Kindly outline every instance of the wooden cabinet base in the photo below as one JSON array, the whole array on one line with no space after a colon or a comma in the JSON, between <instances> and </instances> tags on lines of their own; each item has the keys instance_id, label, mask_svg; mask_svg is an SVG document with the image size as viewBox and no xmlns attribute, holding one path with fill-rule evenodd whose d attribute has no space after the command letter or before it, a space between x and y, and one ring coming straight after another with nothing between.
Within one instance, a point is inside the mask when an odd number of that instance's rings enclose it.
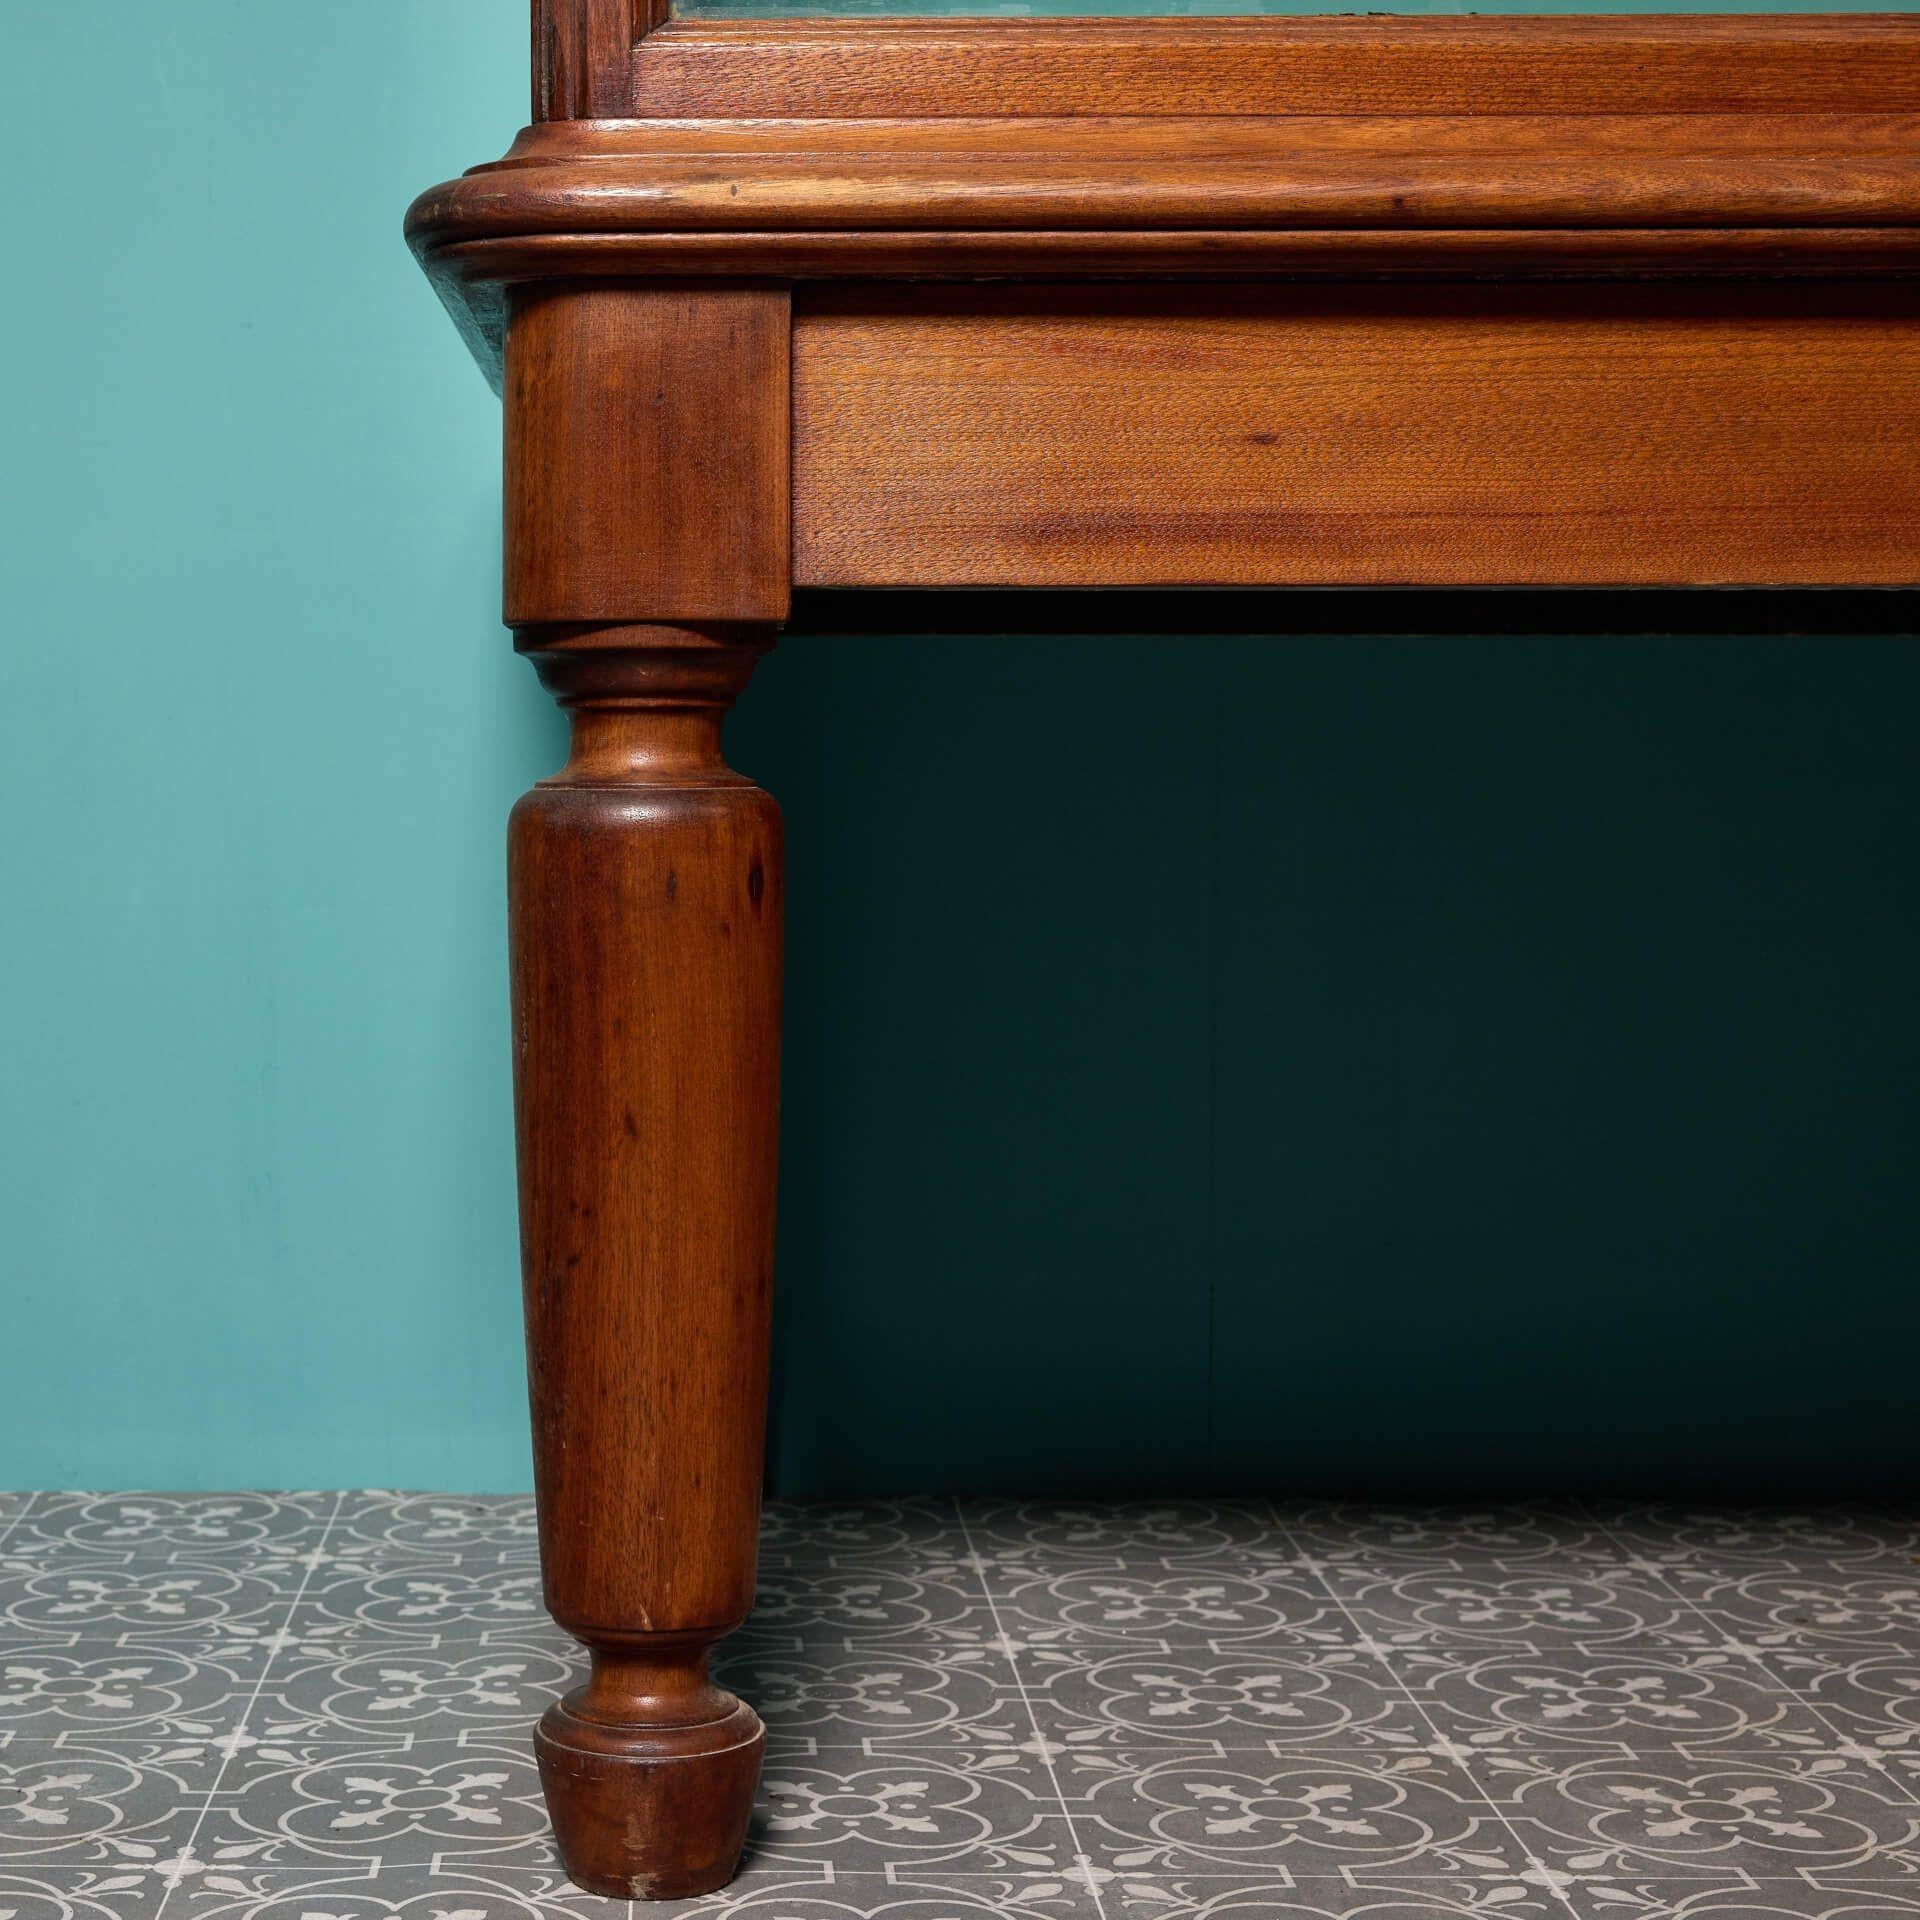
<instances>
[{"instance_id":1,"label":"wooden cabinet base","mask_svg":"<svg viewBox=\"0 0 1920 1920\"><path fill-rule=\"evenodd\" d=\"M572 1881L592 1892L618 1899L679 1900L713 1891L732 1878L743 1850L765 1744L764 1727L751 1708L705 1680L706 1649L664 1649L653 1655L635 1646L616 1656L597 1653L591 1682L549 1709L535 1733L536 1756L563 1866Z\"/></svg>"},{"instance_id":2,"label":"wooden cabinet base","mask_svg":"<svg viewBox=\"0 0 1920 1920\"><path fill-rule=\"evenodd\" d=\"M721 718L804 589L1094 589L1137 622L1141 587L1891 585L1920 580L1920 18L669 20L667 0L534 0L537 118L505 159L423 194L408 219L412 245L505 403L505 618L573 722L573 758L515 809L509 853L523 1258L546 1603L593 1655L593 1677L541 1723L539 1759L566 1870L587 1889L625 1899L696 1895L723 1884L740 1856L765 1736L752 1711L707 1681L707 1652L751 1607L767 1387L782 935L779 809L721 758Z\"/></svg>"}]
</instances>

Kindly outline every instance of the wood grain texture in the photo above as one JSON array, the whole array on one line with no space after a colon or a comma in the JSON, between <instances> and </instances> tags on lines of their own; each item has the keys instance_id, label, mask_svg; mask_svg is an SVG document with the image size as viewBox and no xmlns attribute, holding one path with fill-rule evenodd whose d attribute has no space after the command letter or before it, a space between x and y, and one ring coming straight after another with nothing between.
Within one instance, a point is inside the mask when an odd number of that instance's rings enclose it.
<instances>
[{"instance_id":1,"label":"wood grain texture","mask_svg":"<svg viewBox=\"0 0 1920 1920\"><path fill-rule=\"evenodd\" d=\"M555 122L527 131L503 160L421 195L408 218L412 245L489 375L497 378L509 286L645 279L917 279L932 276L1391 276L1899 275L1920 272L1920 115L1840 107L1787 111L1778 101L1764 111L1448 112L770 121Z\"/></svg>"},{"instance_id":2,"label":"wood grain texture","mask_svg":"<svg viewBox=\"0 0 1920 1920\"><path fill-rule=\"evenodd\" d=\"M516 806L508 839L514 1048L527 1335L543 1577L549 1609L593 1654L590 1681L547 1712L535 1744L562 1858L577 1883L616 1898L679 1898L710 1890L730 1877L743 1845L764 1736L752 1710L707 1680L708 1646L746 1617L752 1597L763 1454L773 1233L782 905L781 827L773 801L723 764L720 723L762 647L696 630L625 628L523 635L574 724L571 762Z\"/></svg>"},{"instance_id":3,"label":"wood grain texture","mask_svg":"<svg viewBox=\"0 0 1920 1920\"><path fill-rule=\"evenodd\" d=\"M578 1883L616 1898L679 1898L711 1890L730 1877L743 1843L765 1736L752 1710L707 1680L708 1650L751 1606L763 1454L774 1194L782 897L780 819L774 802L724 765L720 726L788 602L788 302L784 292L603 287L527 291L516 299L507 347L506 616L573 723L569 765L518 804L509 833L509 886L523 1263L543 1573L549 1608L592 1652L591 1678L543 1719L535 1745L563 1862Z\"/></svg>"},{"instance_id":4,"label":"wood grain texture","mask_svg":"<svg viewBox=\"0 0 1920 1920\"><path fill-rule=\"evenodd\" d=\"M506 354L506 620L510 623L776 621L785 615L789 590L788 295L763 289L680 290L633 286L525 290L514 303Z\"/></svg>"},{"instance_id":5,"label":"wood grain texture","mask_svg":"<svg viewBox=\"0 0 1920 1920\"><path fill-rule=\"evenodd\" d=\"M1920 580L1920 292L1872 287L1615 288L1022 289L821 291L802 296L794 343L796 580L803 585L1894 584Z\"/></svg>"},{"instance_id":6,"label":"wood grain texture","mask_svg":"<svg viewBox=\"0 0 1920 1920\"><path fill-rule=\"evenodd\" d=\"M532 0L533 117L537 121L617 116L630 110L632 61L637 40L666 13L666 0Z\"/></svg>"},{"instance_id":7,"label":"wood grain texture","mask_svg":"<svg viewBox=\"0 0 1920 1920\"><path fill-rule=\"evenodd\" d=\"M573 719L573 758L515 810L509 869L523 1247L543 1566L550 1606L592 1652L590 1680L546 1715L535 1743L565 1865L577 1881L616 1898L684 1897L721 1884L739 1857L764 1738L753 1710L711 1685L707 1650L749 1606L765 1406L781 956L779 813L720 756L720 721L791 602L791 587L1886 584L1920 580L1920 21L1913 18L656 23L656 0L535 0L538 125L501 161L420 197L410 240L506 402L506 617Z\"/></svg>"},{"instance_id":8,"label":"wood grain texture","mask_svg":"<svg viewBox=\"0 0 1920 1920\"><path fill-rule=\"evenodd\" d=\"M667 117L1178 115L1906 111L1920 79L1920 19L1896 14L1699 16L1679 14L1598 17L1009 19L669 21L633 53L630 112Z\"/></svg>"},{"instance_id":9,"label":"wood grain texture","mask_svg":"<svg viewBox=\"0 0 1920 1920\"><path fill-rule=\"evenodd\" d=\"M1024 231L1409 230L1920 226L1920 114L1579 114L1471 116L1317 115L1246 120L1208 118L556 125L524 133L499 168L480 171L415 209L414 238L424 246L543 234L802 232L1016 233Z\"/></svg>"}]
</instances>

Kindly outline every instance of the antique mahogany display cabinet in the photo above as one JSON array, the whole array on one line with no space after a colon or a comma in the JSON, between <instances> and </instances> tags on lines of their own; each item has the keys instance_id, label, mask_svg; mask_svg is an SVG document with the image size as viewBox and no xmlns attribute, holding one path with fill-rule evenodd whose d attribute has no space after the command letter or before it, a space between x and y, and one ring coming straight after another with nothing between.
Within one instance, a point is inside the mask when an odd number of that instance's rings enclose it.
<instances>
[{"instance_id":1,"label":"antique mahogany display cabinet","mask_svg":"<svg viewBox=\"0 0 1920 1920\"><path fill-rule=\"evenodd\" d=\"M591 1653L591 1679L544 1717L536 1747L566 1868L585 1887L630 1898L686 1896L722 1884L739 1859L764 1743L755 1712L708 1681L708 1651L750 1608L762 1459L773 1226L782 912L781 824L774 800L725 765L720 725L801 592L954 587L1125 593L1145 587L1905 585L1920 574L1920 22L1896 15L1606 18L668 19L648 0L535 0L533 123L502 160L425 194L410 212L411 243L505 403L505 621L572 722L572 758L518 804L510 830L512 982L526 1309L546 1600Z\"/></svg>"}]
</instances>

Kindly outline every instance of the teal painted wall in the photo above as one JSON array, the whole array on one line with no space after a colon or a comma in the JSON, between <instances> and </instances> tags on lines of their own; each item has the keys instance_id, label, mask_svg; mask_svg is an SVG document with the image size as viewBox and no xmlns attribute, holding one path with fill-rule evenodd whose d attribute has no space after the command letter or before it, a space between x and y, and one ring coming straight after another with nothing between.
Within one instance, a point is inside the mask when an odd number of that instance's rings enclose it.
<instances>
[{"instance_id":1,"label":"teal painted wall","mask_svg":"<svg viewBox=\"0 0 1920 1920\"><path fill-rule=\"evenodd\" d=\"M6 369L0 737L4 1152L7 1336L0 1348L0 1480L18 1484L521 1484L527 1473L517 1336L500 884L503 809L550 762L557 734L498 629L498 411L399 240L411 192L501 148L526 112L521 0L331 0L320 9L213 0L75 7L66 0L8 0L0 10L0 131L10 195L0 353Z\"/></svg>"},{"instance_id":2,"label":"teal painted wall","mask_svg":"<svg viewBox=\"0 0 1920 1920\"><path fill-rule=\"evenodd\" d=\"M1274 1483L1857 1485L1912 1477L1920 1226L1920 772L1911 749L1920 667L1905 640L796 638L771 660L736 726L735 754L788 804L794 895L776 1473L788 1488ZM524 111L523 0L335 0L317 13L220 0L96 7L14 0L0 13L0 135L12 179L3 415L0 1055L0 1483L57 1485L396 1484L505 1489L526 1484L508 1104L500 849L506 806L557 757L558 723L497 628L497 411L397 240L413 190L503 146Z\"/></svg>"}]
</instances>

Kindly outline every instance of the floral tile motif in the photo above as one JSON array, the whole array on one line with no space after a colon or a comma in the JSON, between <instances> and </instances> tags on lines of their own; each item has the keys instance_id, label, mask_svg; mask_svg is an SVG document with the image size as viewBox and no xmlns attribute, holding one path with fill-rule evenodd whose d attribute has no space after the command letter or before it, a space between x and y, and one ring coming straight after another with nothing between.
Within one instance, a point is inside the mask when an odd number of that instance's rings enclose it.
<instances>
[{"instance_id":1,"label":"floral tile motif","mask_svg":"<svg viewBox=\"0 0 1920 1920\"><path fill-rule=\"evenodd\" d=\"M361 1625L395 1635L424 1639L468 1636L484 1630L533 1628L547 1619L537 1567L474 1561L455 1557L428 1559L396 1556L395 1564L356 1562L322 1568L302 1596L300 1618Z\"/></svg>"},{"instance_id":2,"label":"floral tile motif","mask_svg":"<svg viewBox=\"0 0 1920 1920\"><path fill-rule=\"evenodd\" d=\"M886 1759L835 1751L806 1760L770 1755L764 1772L753 1849L756 1867L830 1865L835 1873L878 1873L938 1869L949 1874L1008 1874L1058 1876L1073 1869L1077 1850L1072 1826L1061 1806L1050 1769L1023 1752L917 1754Z\"/></svg>"},{"instance_id":3,"label":"floral tile motif","mask_svg":"<svg viewBox=\"0 0 1920 1920\"><path fill-rule=\"evenodd\" d=\"M1092 1877L1081 1872L953 1873L916 1869L873 1874L839 1872L811 1879L784 1878L778 1870L750 1865L728 1889L700 1900L665 1905L656 1910L667 1920L1112 1920L1114 1909L1100 1905ZM636 1905L635 1914L650 1914L652 1909Z\"/></svg>"},{"instance_id":4,"label":"floral tile motif","mask_svg":"<svg viewBox=\"0 0 1920 1920\"><path fill-rule=\"evenodd\" d=\"M537 1565L537 1526L532 1496L486 1497L362 1491L345 1495L333 1534L337 1545L362 1545L394 1561L413 1556L442 1561L469 1557Z\"/></svg>"},{"instance_id":5,"label":"floral tile motif","mask_svg":"<svg viewBox=\"0 0 1920 1920\"><path fill-rule=\"evenodd\" d=\"M770 1729L766 1777L743 1874L723 1892L659 1911L713 1920L1606 1920L1920 1920L1920 1526L1889 1511L1712 1512L1645 1504L1421 1509L1253 1501L965 1502L932 1498L771 1506L755 1617L719 1651L716 1673L758 1705ZM583 1673L584 1654L543 1612L531 1502L374 1491L186 1496L52 1494L0 1499L0 1913L38 1920L633 1920L642 1910L572 1889L555 1860L527 1737L534 1718Z\"/></svg>"},{"instance_id":6,"label":"floral tile motif","mask_svg":"<svg viewBox=\"0 0 1920 1920\"><path fill-rule=\"evenodd\" d=\"M1830 1725L1857 1742L1882 1751L1920 1754L1920 1648L1909 1646L1897 1651L1877 1650L1862 1653L1779 1651L1765 1655L1765 1666Z\"/></svg>"},{"instance_id":7,"label":"floral tile motif","mask_svg":"<svg viewBox=\"0 0 1920 1920\"><path fill-rule=\"evenodd\" d=\"M19 1565L25 1555L9 1550L9 1567L0 1573L0 1648L127 1636L203 1641L231 1631L261 1626L285 1614L298 1588L298 1571L279 1564L269 1567L224 1565L218 1559L145 1561L133 1556L75 1558L60 1550L49 1551L41 1568Z\"/></svg>"},{"instance_id":8,"label":"floral tile motif","mask_svg":"<svg viewBox=\"0 0 1920 1920\"><path fill-rule=\"evenodd\" d=\"M1827 1650L1920 1648L1920 1564L1895 1565L1810 1561L1795 1566L1731 1571L1697 1564L1674 1570L1669 1577L1673 1590L1706 1621L1729 1638L1765 1649Z\"/></svg>"},{"instance_id":9,"label":"floral tile motif","mask_svg":"<svg viewBox=\"0 0 1920 1920\"><path fill-rule=\"evenodd\" d=\"M1882 1885L1849 1887L1778 1878L1703 1889L1698 1883L1668 1883L1655 1880L1572 1880L1566 1895L1575 1920L1900 1920L1900 1916L1920 1915L1920 1897Z\"/></svg>"},{"instance_id":10,"label":"floral tile motif","mask_svg":"<svg viewBox=\"0 0 1920 1920\"><path fill-rule=\"evenodd\" d=\"M1673 1566L1699 1565L1707 1569L1792 1568L1819 1562L1864 1569L1877 1566L1896 1572L1920 1561L1920 1515L1892 1510L1819 1507L1787 1508L1722 1508L1604 1502L1587 1508L1593 1522L1626 1553Z\"/></svg>"},{"instance_id":11,"label":"floral tile motif","mask_svg":"<svg viewBox=\"0 0 1920 1920\"><path fill-rule=\"evenodd\" d=\"M71 1735L91 1740L139 1735L161 1739L208 1739L238 1724L259 1663L247 1648L190 1640L144 1644L132 1635L117 1639L31 1644L0 1652L0 1732L14 1740L54 1741Z\"/></svg>"},{"instance_id":12,"label":"floral tile motif","mask_svg":"<svg viewBox=\"0 0 1920 1920\"><path fill-rule=\"evenodd\" d=\"M0 1911L21 1920L211 1920L419 1920L625 1920L628 1903L606 1901L572 1886L554 1869L536 1873L496 1870L483 1875L427 1869L314 1873L260 1872L241 1863L215 1863L190 1852L153 1866L78 1870L38 1868L12 1873L0 1867Z\"/></svg>"},{"instance_id":13,"label":"floral tile motif","mask_svg":"<svg viewBox=\"0 0 1920 1920\"><path fill-rule=\"evenodd\" d=\"M1519 1875L1528 1864L1504 1821L1473 1778L1451 1760L1436 1754L1238 1753L1221 1757L1075 1753L1061 1767L1060 1778L1075 1818L1097 1836L1096 1849L1103 1861L1157 1878L1210 1873L1247 1875L1265 1868L1298 1879L1387 1873L1426 1878L1463 1874Z\"/></svg>"},{"instance_id":14,"label":"floral tile motif","mask_svg":"<svg viewBox=\"0 0 1920 1920\"><path fill-rule=\"evenodd\" d=\"M1519 1570L1534 1565L1570 1565L1583 1560L1618 1561L1619 1549L1592 1516L1572 1505L1391 1507L1341 1504L1273 1508L1273 1518L1291 1544L1325 1565L1462 1571L1490 1561Z\"/></svg>"},{"instance_id":15,"label":"floral tile motif","mask_svg":"<svg viewBox=\"0 0 1920 1920\"><path fill-rule=\"evenodd\" d=\"M753 1612L741 1636L758 1644L793 1647L822 1644L873 1647L889 1644L909 1646L949 1641L991 1641L996 1630L978 1569L940 1557L930 1564L912 1558L884 1562L864 1559L838 1567L816 1565L770 1569L762 1574Z\"/></svg>"},{"instance_id":16,"label":"floral tile motif","mask_svg":"<svg viewBox=\"0 0 1920 1920\"><path fill-rule=\"evenodd\" d=\"M555 1860L531 1748L523 1737L507 1741L425 1741L385 1747L265 1740L237 1758L207 1815L196 1849L210 1860L268 1868L498 1864L530 1869L549 1869Z\"/></svg>"},{"instance_id":17,"label":"floral tile motif","mask_svg":"<svg viewBox=\"0 0 1920 1920\"><path fill-rule=\"evenodd\" d=\"M1543 1874L1496 1875L1429 1878L1351 1877L1292 1879L1272 1875L1252 1878L1195 1875L1169 1879L1120 1878L1105 1893L1109 1920L1567 1920L1567 1911Z\"/></svg>"},{"instance_id":18,"label":"floral tile motif","mask_svg":"<svg viewBox=\"0 0 1920 1920\"><path fill-rule=\"evenodd\" d=\"M1333 1648L1353 1643L1360 1636L1336 1597L1307 1568L1265 1573L1240 1565L1227 1570L1197 1565L1058 1570L1045 1562L993 1569L994 1604L1007 1632L1032 1645L1120 1651L1129 1646L1206 1653L1245 1647Z\"/></svg>"},{"instance_id":19,"label":"floral tile motif","mask_svg":"<svg viewBox=\"0 0 1920 1920\"><path fill-rule=\"evenodd\" d=\"M1535 1855L1574 1874L1679 1879L1691 1873L1764 1879L1816 1872L1896 1879L1914 1874L1920 1842L1920 1801L1898 1784L1838 1753L1790 1756L1725 1754L1706 1761L1663 1755L1581 1760L1568 1767L1561 1756L1477 1755L1472 1764L1489 1797Z\"/></svg>"},{"instance_id":20,"label":"floral tile motif","mask_svg":"<svg viewBox=\"0 0 1920 1920\"><path fill-rule=\"evenodd\" d=\"M174 1555L198 1561L261 1548L272 1542L301 1538L327 1525L344 1499L339 1493L237 1493L209 1495L51 1493L40 1495L9 1538L8 1546L17 1551L55 1547L113 1556L136 1555L143 1563Z\"/></svg>"},{"instance_id":21,"label":"floral tile motif","mask_svg":"<svg viewBox=\"0 0 1920 1920\"><path fill-rule=\"evenodd\" d=\"M202 1745L158 1753L120 1752L108 1747L13 1741L0 1751L0 1871L19 1864L59 1863L88 1867L161 1858L185 1843L195 1822L195 1799L203 1800L216 1770L207 1767L208 1749Z\"/></svg>"},{"instance_id":22,"label":"floral tile motif","mask_svg":"<svg viewBox=\"0 0 1920 1920\"><path fill-rule=\"evenodd\" d=\"M317 1646L293 1645L284 1650L253 1708L253 1723L276 1725L285 1737L314 1741L413 1742L466 1737L498 1737L519 1743L552 1700L582 1682L586 1665L584 1652L564 1637L453 1639L443 1645L348 1628Z\"/></svg>"},{"instance_id":23,"label":"floral tile motif","mask_svg":"<svg viewBox=\"0 0 1920 1920\"><path fill-rule=\"evenodd\" d=\"M914 1649L817 1644L792 1652L763 1649L750 1642L722 1650L714 1668L719 1683L755 1702L776 1748L802 1742L806 1751L847 1747L878 1754L933 1748L1007 1747L1032 1737L1031 1717L1010 1683L1005 1654L995 1645L960 1642Z\"/></svg>"},{"instance_id":24,"label":"floral tile motif","mask_svg":"<svg viewBox=\"0 0 1920 1920\"><path fill-rule=\"evenodd\" d=\"M763 1512L758 1560L763 1583L784 1569L833 1568L865 1563L927 1566L957 1563L972 1551L954 1501L945 1497L924 1496L859 1502L785 1501L770 1503Z\"/></svg>"},{"instance_id":25,"label":"floral tile motif","mask_svg":"<svg viewBox=\"0 0 1920 1920\"><path fill-rule=\"evenodd\" d=\"M1678 1646L1711 1646L1716 1637L1684 1599L1628 1569L1593 1564L1512 1566L1489 1561L1454 1570L1330 1566L1323 1570L1329 1588L1366 1638L1390 1648L1413 1647L1537 1650L1554 1647L1597 1647L1664 1640Z\"/></svg>"},{"instance_id":26,"label":"floral tile motif","mask_svg":"<svg viewBox=\"0 0 1920 1920\"><path fill-rule=\"evenodd\" d=\"M1355 1751L1425 1747L1433 1738L1431 1726L1394 1675L1373 1655L1357 1648L1243 1649L1229 1653L1089 1650L1079 1647L1042 1646L1023 1651L1020 1662L1037 1716L1048 1736L1071 1748L1123 1749L1141 1754L1156 1747L1217 1754L1312 1749Z\"/></svg>"},{"instance_id":27,"label":"floral tile motif","mask_svg":"<svg viewBox=\"0 0 1920 1920\"><path fill-rule=\"evenodd\" d=\"M1191 1562L1217 1567L1241 1555L1281 1555L1287 1551L1270 1508L1263 1503L1173 1500L1122 1502L967 1502L962 1510L968 1534L979 1552L1009 1567L1040 1563L1056 1570L1079 1564L1095 1569L1138 1569L1149 1564L1174 1569Z\"/></svg>"},{"instance_id":28,"label":"floral tile motif","mask_svg":"<svg viewBox=\"0 0 1920 1920\"><path fill-rule=\"evenodd\" d=\"M1743 1753L1818 1751L1834 1746L1834 1728L1753 1661L1730 1651L1657 1643L1600 1648L1548 1647L1540 1651L1487 1653L1450 1648L1395 1648L1384 1656L1389 1669L1405 1686L1419 1712L1449 1739L1480 1750L1608 1751L1624 1755L1672 1750L1696 1756L1726 1749Z\"/></svg>"},{"instance_id":29,"label":"floral tile motif","mask_svg":"<svg viewBox=\"0 0 1920 1920\"><path fill-rule=\"evenodd\" d=\"M165 1910L165 1920L313 1920L320 1914L328 1920L592 1920L625 1913L626 1903L608 1901L571 1886L555 1868L538 1873L476 1875L456 1869L386 1869L348 1879L321 1879L209 1869L190 1880Z\"/></svg>"}]
</instances>

